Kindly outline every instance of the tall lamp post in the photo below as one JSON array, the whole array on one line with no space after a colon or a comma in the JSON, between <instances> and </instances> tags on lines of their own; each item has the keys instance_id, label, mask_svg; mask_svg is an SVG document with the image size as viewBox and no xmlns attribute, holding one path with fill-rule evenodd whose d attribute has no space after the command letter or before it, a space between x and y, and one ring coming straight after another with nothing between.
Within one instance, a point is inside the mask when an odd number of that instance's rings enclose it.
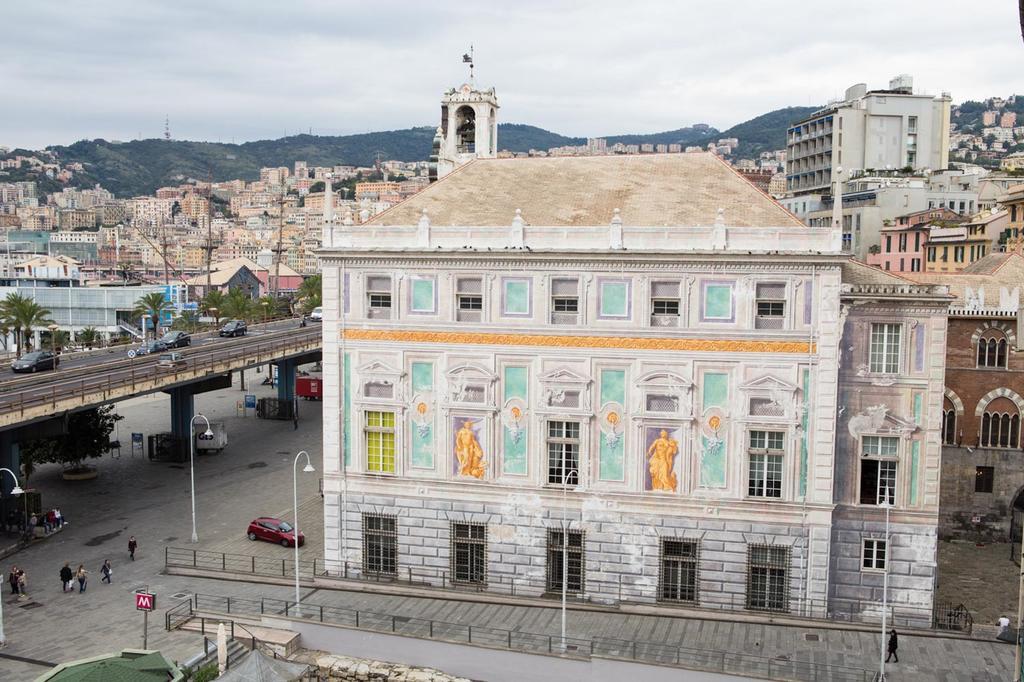
<instances>
[{"instance_id":1,"label":"tall lamp post","mask_svg":"<svg viewBox=\"0 0 1024 682\"><path fill-rule=\"evenodd\" d=\"M0 483L2 483L2 473L7 472L14 479L14 485L10 493L15 496L21 495L24 491L19 486L17 477L13 471L7 468L0 468ZM6 644L6 640L3 625L2 599L0 599L0 648Z\"/></svg>"},{"instance_id":2,"label":"tall lamp post","mask_svg":"<svg viewBox=\"0 0 1024 682\"><path fill-rule=\"evenodd\" d=\"M883 489L885 514L885 564L883 576L883 591L881 623L880 665L879 682L885 682L886 636L887 596L888 579L890 560L890 513L892 506L891 489L887 487Z\"/></svg>"},{"instance_id":3,"label":"tall lamp post","mask_svg":"<svg viewBox=\"0 0 1024 682\"><path fill-rule=\"evenodd\" d=\"M267 321L268 308L269 302L267 301L262 301L261 304L263 308L264 325L265 323L266 325Z\"/></svg>"},{"instance_id":4,"label":"tall lamp post","mask_svg":"<svg viewBox=\"0 0 1024 682\"><path fill-rule=\"evenodd\" d=\"M567 603L568 557L568 544L567 507L567 491L569 479L574 474L578 476L578 470L570 469L563 472L562 489L562 524L563 546L561 610L561 638L562 652L566 652L566 625Z\"/></svg>"},{"instance_id":5,"label":"tall lamp post","mask_svg":"<svg viewBox=\"0 0 1024 682\"><path fill-rule=\"evenodd\" d=\"M190 469L191 491L192 525L191 543L197 543L198 539L196 525L196 508L195 485L194 469L195 453L195 443L194 424L197 419L202 419L206 424L206 430L203 435L209 437L213 436L209 420L200 413L193 416L190 422L189 434L190 436Z\"/></svg>"},{"instance_id":6,"label":"tall lamp post","mask_svg":"<svg viewBox=\"0 0 1024 682\"><path fill-rule=\"evenodd\" d=\"M51 332L51 351L54 357L53 366L53 371L57 371L57 367L58 367L56 358L57 354L56 345L56 333L60 327L56 324L51 324L46 327Z\"/></svg>"},{"instance_id":7,"label":"tall lamp post","mask_svg":"<svg viewBox=\"0 0 1024 682\"><path fill-rule=\"evenodd\" d=\"M294 525L293 529L295 572L295 590L296 614L301 616L300 603L299 560L299 525L298 508L297 485L297 473L296 468L300 457L304 455L306 459L306 465L302 472L309 473L316 471L311 464L309 453L304 450L297 453L293 463L293 493L294 515Z\"/></svg>"}]
</instances>

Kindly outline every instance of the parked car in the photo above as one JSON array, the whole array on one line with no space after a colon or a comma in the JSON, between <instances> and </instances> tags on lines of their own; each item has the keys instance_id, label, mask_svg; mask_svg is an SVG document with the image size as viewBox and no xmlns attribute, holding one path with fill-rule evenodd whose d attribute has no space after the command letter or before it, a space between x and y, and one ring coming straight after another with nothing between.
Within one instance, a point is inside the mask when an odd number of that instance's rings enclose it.
<instances>
[{"instance_id":1,"label":"parked car","mask_svg":"<svg viewBox=\"0 0 1024 682\"><path fill-rule=\"evenodd\" d=\"M184 357L180 352L166 352L160 354L157 364L159 368L170 369L175 369L186 364Z\"/></svg>"},{"instance_id":2,"label":"parked car","mask_svg":"<svg viewBox=\"0 0 1024 682\"><path fill-rule=\"evenodd\" d=\"M244 336L247 331L247 326L245 322L241 320L231 320L222 327L219 332L219 336L224 337Z\"/></svg>"},{"instance_id":3,"label":"parked car","mask_svg":"<svg viewBox=\"0 0 1024 682\"><path fill-rule=\"evenodd\" d=\"M147 343L142 344L144 351L140 354L145 354L160 353L167 350L168 346L160 339L146 342Z\"/></svg>"},{"instance_id":4,"label":"parked car","mask_svg":"<svg viewBox=\"0 0 1024 682\"><path fill-rule=\"evenodd\" d=\"M190 336L187 332L181 331L169 331L159 340L162 342L169 348L186 347L190 345Z\"/></svg>"},{"instance_id":5,"label":"parked car","mask_svg":"<svg viewBox=\"0 0 1024 682\"><path fill-rule=\"evenodd\" d=\"M315 307L309 315L310 320L319 322L322 321L323 313L322 307Z\"/></svg>"},{"instance_id":6,"label":"parked car","mask_svg":"<svg viewBox=\"0 0 1024 682\"><path fill-rule=\"evenodd\" d=\"M59 358L50 351L35 351L26 354L12 362L11 367L12 371L16 373L29 372L36 372L42 370L54 370L59 364Z\"/></svg>"},{"instance_id":7,"label":"parked car","mask_svg":"<svg viewBox=\"0 0 1024 682\"><path fill-rule=\"evenodd\" d=\"M294 534L294 529L288 522L272 517L259 517L250 523L247 530L247 535L250 541L263 540L276 543L286 547L293 547L295 543ZM304 534L300 531L298 535L298 543L300 547L304 544Z\"/></svg>"}]
</instances>

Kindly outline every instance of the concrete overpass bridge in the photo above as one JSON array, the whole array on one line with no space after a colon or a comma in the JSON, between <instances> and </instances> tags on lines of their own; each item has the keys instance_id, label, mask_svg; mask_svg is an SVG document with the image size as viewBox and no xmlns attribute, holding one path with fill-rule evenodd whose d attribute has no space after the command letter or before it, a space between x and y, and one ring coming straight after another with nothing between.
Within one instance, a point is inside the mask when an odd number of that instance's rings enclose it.
<instances>
[{"instance_id":1,"label":"concrete overpass bridge","mask_svg":"<svg viewBox=\"0 0 1024 682\"><path fill-rule=\"evenodd\" d=\"M294 397L295 369L298 365L320 359L322 342L320 325L300 327L297 319L252 326L247 337L219 338L215 332L193 336L191 347L175 349L183 355L183 362L175 368L158 367L156 354L128 358L127 347L66 355L57 370L21 375L7 374L0 382L0 465L18 470L18 442L61 433L67 414L159 391L169 393L171 400L171 434L182 442L189 442L195 394L230 387L232 372L271 363L278 367L278 398L290 404ZM11 487L8 479L2 484L5 491Z\"/></svg>"}]
</instances>

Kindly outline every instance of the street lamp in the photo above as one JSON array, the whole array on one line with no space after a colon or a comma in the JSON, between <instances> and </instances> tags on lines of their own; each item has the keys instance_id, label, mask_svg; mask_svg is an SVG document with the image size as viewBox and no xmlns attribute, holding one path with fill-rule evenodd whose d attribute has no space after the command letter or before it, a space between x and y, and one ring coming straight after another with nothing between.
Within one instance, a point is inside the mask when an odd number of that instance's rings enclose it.
<instances>
[{"instance_id":1,"label":"street lamp","mask_svg":"<svg viewBox=\"0 0 1024 682\"><path fill-rule=\"evenodd\" d=\"M213 436L209 420L200 413L193 416L190 422L190 468L191 490L192 526L191 543L197 543L198 539L196 527L196 512L195 489L194 464L195 458L195 441L194 426L196 419L202 419L206 424L206 431L202 434L208 438Z\"/></svg>"},{"instance_id":2,"label":"street lamp","mask_svg":"<svg viewBox=\"0 0 1024 682\"><path fill-rule=\"evenodd\" d=\"M24 492L19 486L17 477L13 471L7 468L0 468L0 482L2 482L2 472L8 472L14 480L14 485L11 491L11 495L17 496L22 494ZM0 648L6 644L6 640L3 625L2 599L0 599Z\"/></svg>"},{"instance_id":3,"label":"street lamp","mask_svg":"<svg viewBox=\"0 0 1024 682\"><path fill-rule=\"evenodd\" d=\"M217 307L209 307L208 312L213 316L215 321L215 325L217 325L219 321L218 315L217 314L219 311Z\"/></svg>"},{"instance_id":4,"label":"street lamp","mask_svg":"<svg viewBox=\"0 0 1024 682\"><path fill-rule=\"evenodd\" d=\"M309 453L304 450L297 453L293 463L293 488L294 522L293 532L295 565L295 590L296 614L301 616L300 603L299 562L299 531L297 485L297 473L296 468L300 457L305 455L307 463L302 472L309 473L316 471L311 464Z\"/></svg>"},{"instance_id":5,"label":"street lamp","mask_svg":"<svg viewBox=\"0 0 1024 682\"><path fill-rule=\"evenodd\" d=\"M57 371L56 348L56 333L59 328L58 324L50 324L47 328L51 334L51 351L54 356L53 371Z\"/></svg>"},{"instance_id":6,"label":"street lamp","mask_svg":"<svg viewBox=\"0 0 1024 682\"><path fill-rule=\"evenodd\" d=\"M879 682L885 682L886 636L887 594L888 579L890 560L890 511L892 507L891 489L888 487L883 488L885 515L885 563L883 577L883 593L881 623L880 668L879 677Z\"/></svg>"},{"instance_id":7,"label":"street lamp","mask_svg":"<svg viewBox=\"0 0 1024 682\"><path fill-rule=\"evenodd\" d=\"M563 472L562 489L562 524L563 546L561 611L561 638L562 652L566 652L566 625L567 603L568 557L568 540L567 513L567 492L569 477L574 474L578 475L578 470L574 469L570 469Z\"/></svg>"},{"instance_id":8,"label":"street lamp","mask_svg":"<svg viewBox=\"0 0 1024 682\"><path fill-rule=\"evenodd\" d=\"M267 315L269 302L267 301L261 301L261 305L263 306L264 320L265 325L267 321Z\"/></svg>"}]
</instances>

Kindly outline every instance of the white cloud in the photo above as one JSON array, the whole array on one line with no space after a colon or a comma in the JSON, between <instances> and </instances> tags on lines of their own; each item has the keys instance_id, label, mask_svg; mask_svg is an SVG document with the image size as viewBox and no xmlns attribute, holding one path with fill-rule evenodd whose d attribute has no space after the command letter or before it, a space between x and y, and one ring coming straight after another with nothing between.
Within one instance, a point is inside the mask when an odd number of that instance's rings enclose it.
<instances>
[{"instance_id":1,"label":"white cloud","mask_svg":"<svg viewBox=\"0 0 1024 682\"><path fill-rule=\"evenodd\" d=\"M1014 4L998 0L979 0L968 7L952 0L863 0L859 4L741 1L519 2L386 1L357 3L320 0L204 2L200 0L99 0L88 3L14 3L3 10L6 29L0 63L5 82L0 107L0 144L36 147L95 137L126 139L160 136L166 114L176 138L244 141L313 129L324 133L357 132L436 124L440 92L467 78L460 56L474 42L480 83L498 88L502 121L529 123L571 136L660 131L704 121L722 129L776 107L825 103L857 81L881 88L897 73L911 73L919 90L952 93L955 101L1011 93L1020 86L1019 66L1024 56Z\"/></svg>"}]
</instances>

